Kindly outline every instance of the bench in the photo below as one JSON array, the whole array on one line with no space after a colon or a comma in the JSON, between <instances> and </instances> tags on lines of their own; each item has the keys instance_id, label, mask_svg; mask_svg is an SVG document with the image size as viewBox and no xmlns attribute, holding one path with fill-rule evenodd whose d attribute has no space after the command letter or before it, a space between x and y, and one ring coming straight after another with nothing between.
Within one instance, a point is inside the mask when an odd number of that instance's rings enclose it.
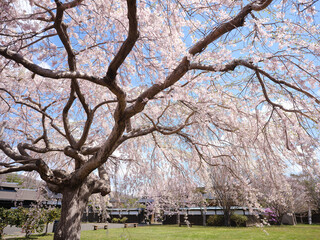
<instances>
[{"instance_id":1,"label":"bench","mask_svg":"<svg viewBox=\"0 0 320 240\"><path fill-rule=\"evenodd\" d=\"M192 223L188 223L188 224L184 222L180 222L179 225L180 228L183 224L184 225L192 227Z\"/></svg>"},{"instance_id":2,"label":"bench","mask_svg":"<svg viewBox=\"0 0 320 240\"><path fill-rule=\"evenodd\" d=\"M97 225L92 226L94 227L94 230L96 230L100 227ZM107 224L103 226L104 229L108 229L108 225Z\"/></svg>"},{"instance_id":3,"label":"bench","mask_svg":"<svg viewBox=\"0 0 320 240\"><path fill-rule=\"evenodd\" d=\"M124 228L133 227L137 227L138 225L138 223L124 223Z\"/></svg>"}]
</instances>

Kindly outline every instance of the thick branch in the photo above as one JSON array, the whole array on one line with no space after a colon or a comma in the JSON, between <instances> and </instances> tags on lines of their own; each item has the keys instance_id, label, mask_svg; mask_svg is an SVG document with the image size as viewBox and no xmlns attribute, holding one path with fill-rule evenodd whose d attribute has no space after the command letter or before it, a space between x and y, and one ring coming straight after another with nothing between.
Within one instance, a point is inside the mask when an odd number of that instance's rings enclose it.
<instances>
[{"instance_id":1,"label":"thick branch","mask_svg":"<svg viewBox=\"0 0 320 240\"><path fill-rule=\"evenodd\" d=\"M81 146L80 152L81 154L86 155L92 155L99 151L101 147L89 147L83 146L82 148Z\"/></svg>"},{"instance_id":2,"label":"thick branch","mask_svg":"<svg viewBox=\"0 0 320 240\"><path fill-rule=\"evenodd\" d=\"M94 118L94 113L90 111L87 116L87 119L85 123L81 137L77 143L76 144L75 149L79 150L85 143L87 139L90 129L91 126Z\"/></svg>"},{"instance_id":3,"label":"thick branch","mask_svg":"<svg viewBox=\"0 0 320 240\"><path fill-rule=\"evenodd\" d=\"M43 68L27 59L17 52L8 49L4 47L0 47L0 55L8 59L10 59L22 65L29 70L34 73L40 76L55 79L62 79L71 78L71 79L75 78L84 79L97 84L99 85L106 86L106 83L104 83L103 78L88 75L88 74L77 71L66 71L52 70L44 68Z\"/></svg>"},{"instance_id":4,"label":"thick branch","mask_svg":"<svg viewBox=\"0 0 320 240\"><path fill-rule=\"evenodd\" d=\"M80 163L84 163L86 161L83 155L76 150L75 150L69 146L65 148L64 151L65 155L70 157L80 162Z\"/></svg>"},{"instance_id":5,"label":"thick branch","mask_svg":"<svg viewBox=\"0 0 320 240\"><path fill-rule=\"evenodd\" d=\"M41 178L47 182L54 184L61 184L61 181L60 181L54 177L53 173L48 166L43 160L39 159L34 159L29 156L26 154L28 156L22 155L20 155L14 151L12 149L8 144L3 141L0 141L0 148L5 154L16 162L22 164L21 166L7 166L7 168L3 169L0 170L0 173L5 173L21 171L36 171L40 174Z\"/></svg>"},{"instance_id":6,"label":"thick branch","mask_svg":"<svg viewBox=\"0 0 320 240\"><path fill-rule=\"evenodd\" d=\"M5 154L6 155L15 161L24 161L31 162L29 161L34 161L36 160L29 156L21 155L15 152L10 146L10 145L3 141L0 141L0 148Z\"/></svg>"},{"instance_id":7,"label":"thick branch","mask_svg":"<svg viewBox=\"0 0 320 240\"><path fill-rule=\"evenodd\" d=\"M111 192L110 179L108 174L106 170L103 166L103 165L98 168L98 172L100 179L96 184L97 190L102 194L100 195L104 196L110 193Z\"/></svg>"},{"instance_id":8,"label":"thick branch","mask_svg":"<svg viewBox=\"0 0 320 240\"><path fill-rule=\"evenodd\" d=\"M63 123L65 131L66 137L72 147L75 147L76 143L76 142L71 132L68 117L69 110L70 110L73 103L76 98L74 95L75 95L74 90L71 82L71 89L69 98L63 110L62 115L63 119Z\"/></svg>"},{"instance_id":9,"label":"thick branch","mask_svg":"<svg viewBox=\"0 0 320 240\"><path fill-rule=\"evenodd\" d=\"M137 14L136 16L137 11L136 0L127 0L128 15L129 23L129 29L127 38L122 45L114 58L111 62L107 71L106 77L104 79L107 84L108 88L117 96L118 104L114 114L115 121L118 122L122 116L124 111L126 107L126 95L122 89L117 85L115 81L117 72L119 68L129 54L133 48L139 36L138 27Z\"/></svg>"},{"instance_id":10,"label":"thick branch","mask_svg":"<svg viewBox=\"0 0 320 240\"><path fill-rule=\"evenodd\" d=\"M129 25L128 37L127 38L122 45L114 58L111 62L109 67L107 71L106 80L108 82L112 82L115 80L118 69L124 61L131 51L135 44L139 36L138 27L137 14L136 16L137 9L136 4L136 0L127 0L128 13Z\"/></svg>"},{"instance_id":11,"label":"thick branch","mask_svg":"<svg viewBox=\"0 0 320 240\"><path fill-rule=\"evenodd\" d=\"M67 33L67 27L62 23L64 11L65 9L59 0L55 0L57 7L57 11L54 26L65 49L66 49L68 56L68 64L71 71L76 71L76 67L75 54L70 43L69 37Z\"/></svg>"},{"instance_id":12,"label":"thick branch","mask_svg":"<svg viewBox=\"0 0 320 240\"><path fill-rule=\"evenodd\" d=\"M121 144L122 143L127 140L130 139L138 137L147 135L157 130L155 127L149 127L151 128L141 129L133 129L130 133L123 136L122 137L120 140Z\"/></svg>"},{"instance_id":13,"label":"thick branch","mask_svg":"<svg viewBox=\"0 0 320 240\"><path fill-rule=\"evenodd\" d=\"M63 151L63 149L57 148L41 148L31 144L25 143L21 144L18 144L18 147L19 151L23 151L28 150L38 153L45 153L55 151L61 151L59 152Z\"/></svg>"},{"instance_id":14,"label":"thick branch","mask_svg":"<svg viewBox=\"0 0 320 240\"><path fill-rule=\"evenodd\" d=\"M19 166L13 166L9 168L0 169L0 174L10 173L14 172L25 171L36 171L38 169L36 165L33 163L29 163L31 164L27 164Z\"/></svg>"},{"instance_id":15,"label":"thick branch","mask_svg":"<svg viewBox=\"0 0 320 240\"><path fill-rule=\"evenodd\" d=\"M231 31L236 28L243 26L245 19L252 11L252 10L256 11L260 11L264 9L268 6L269 6L272 1L273 0L259 0L245 6L234 18L229 21L224 23L217 27L213 30L205 37L194 45L189 51L190 54L193 55L200 53L211 43L226 33Z\"/></svg>"},{"instance_id":16,"label":"thick branch","mask_svg":"<svg viewBox=\"0 0 320 240\"><path fill-rule=\"evenodd\" d=\"M171 86L181 79L186 73L189 69L189 60L185 57L184 57L179 65L175 68L173 72L172 71L162 84L155 84L153 85L141 94L138 98L135 103L128 107L125 111L125 118L129 118L143 110L149 99L153 99L156 95L165 89Z\"/></svg>"},{"instance_id":17,"label":"thick branch","mask_svg":"<svg viewBox=\"0 0 320 240\"><path fill-rule=\"evenodd\" d=\"M63 182L63 180L55 176L54 172L50 169L48 165L41 159L38 159L35 163L37 167L36 171L40 174L41 178L48 183L50 183L56 185L61 185Z\"/></svg>"},{"instance_id":18,"label":"thick branch","mask_svg":"<svg viewBox=\"0 0 320 240\"><path fill-rule=\"evenodd\" d=\"M122 136L125 129L125 121L118 121L120 122L116 122L112 130L105 143L91 159L83 164L78 170L76 170L72 178L72 182L75 183L81 181L83 181L93 170L99 167L104 163L106 162L108 158L121 143L120 140L121 136Z\"/></svg>"}]
</instances>

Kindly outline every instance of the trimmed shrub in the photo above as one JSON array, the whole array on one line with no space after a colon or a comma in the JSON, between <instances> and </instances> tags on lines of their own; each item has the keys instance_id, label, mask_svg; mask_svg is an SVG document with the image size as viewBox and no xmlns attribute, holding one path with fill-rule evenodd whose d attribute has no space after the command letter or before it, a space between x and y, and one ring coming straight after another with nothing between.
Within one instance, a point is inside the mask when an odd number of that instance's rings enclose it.
<instances>
[{"instance_id":1,"label":"trimmed shrub","mask_svg":"<svg viewBox=\"0 0 320 240\"><path fill-rule=\"evenodd\" d=\"M207 225L210 226L223 226L224 224L224 216L222 215L214 215L210 216L207 220Z\"/></svg>"},{"instance_id":2,"label":"trimmed shrub","mask_svg":"<svg viewBox=\"0 0 320 240\"><path fill-rule=\"evenodd\" d=\"M114 218L110 221L113 223L119 223L120 219L118 218Z\"/></svg>"},{"instance_id":3,"label":"trimmed shrub","mask_svg":"<svg viewBox=\"0 0 320 240\"><path fill-rule=\"evenodd\" d=\"M235 223L237 227L242 226L246 226L245 224L248 220L248 218L247 217L243 215L233 214L230 218L230 220L234 222Z\"/></svg>"},{"instance_id":4,"label":"trimmed shrub","mask_svg":"<svg viewBox=\"0 0 320 240\"><path fill-rule=\"evenodd\" d=\"M124 223L129 219L127 217L123 217L124 218L120 219L119 220L120 223Z\"/></svg>"}]
</instances>

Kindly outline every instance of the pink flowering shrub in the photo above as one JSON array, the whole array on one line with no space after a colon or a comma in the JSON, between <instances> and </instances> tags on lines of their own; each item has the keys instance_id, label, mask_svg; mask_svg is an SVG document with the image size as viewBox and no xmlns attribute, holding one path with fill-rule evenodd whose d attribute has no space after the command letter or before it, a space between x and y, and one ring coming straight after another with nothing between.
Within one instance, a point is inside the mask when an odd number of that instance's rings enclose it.
<instances>
[{"instance_id":1,"label":"pink flowering shrub","mask_svg":"<svg viewBox=\"0 0 320 240\"><path fill-rule=\"evenodd\" d=\"M277 217L275 212L274 209L270 208L266 208L265 211L265 212L267 216L267 220L269 224L273 225L278 223Z\"/></svg>"}]
</instances>

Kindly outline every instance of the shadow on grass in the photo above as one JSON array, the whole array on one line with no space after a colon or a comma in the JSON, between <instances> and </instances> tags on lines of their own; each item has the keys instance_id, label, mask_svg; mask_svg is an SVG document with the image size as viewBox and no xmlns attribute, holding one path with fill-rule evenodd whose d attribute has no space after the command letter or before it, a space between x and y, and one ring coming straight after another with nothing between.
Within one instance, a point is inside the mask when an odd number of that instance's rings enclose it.
<instances>
[{"instance_id":1,"label":"shadow on grass","mask_svg":"<svg viewBox=\"0 0 320 240\"><path fill-rule=\"evenodd\" d=\"M47 233L49 234L34 234L32 235L28 238L24 237L26 236L14 237L10 237L8 236L3 239L7 240L21 240L36 239L42 238L47 236L48 237L53 236L53 234L51 233Z\"/></svg>"}]
</instances>

